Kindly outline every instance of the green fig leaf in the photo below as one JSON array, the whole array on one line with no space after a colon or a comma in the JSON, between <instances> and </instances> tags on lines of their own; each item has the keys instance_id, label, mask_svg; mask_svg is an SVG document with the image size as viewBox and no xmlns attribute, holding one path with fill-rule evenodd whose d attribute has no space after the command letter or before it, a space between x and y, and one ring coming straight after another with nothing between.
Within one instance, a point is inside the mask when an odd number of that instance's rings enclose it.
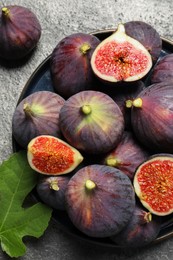
<instances>
[{"instance_id":1,"label":"green fig leaf","mask_svg":"<svg viewBox=\"0 0 173 260\"><path fill-rule=\"evenodd\" d=\"M9 159L3 162L0 166L0 239L2 250L6 252L10 257L18 257L24 255L26 252L26 247L22 240L24 236L32 236L38 238L43 234L47 227L51 217L52 209L42 203L37 203L33 205L26 207L23 206L25 200L28 194L32 191L35 186L37 182L38 175L30 167L27 160L27 156L25 151L21 151L11 155Z\"/></svg>"}]
</instances>

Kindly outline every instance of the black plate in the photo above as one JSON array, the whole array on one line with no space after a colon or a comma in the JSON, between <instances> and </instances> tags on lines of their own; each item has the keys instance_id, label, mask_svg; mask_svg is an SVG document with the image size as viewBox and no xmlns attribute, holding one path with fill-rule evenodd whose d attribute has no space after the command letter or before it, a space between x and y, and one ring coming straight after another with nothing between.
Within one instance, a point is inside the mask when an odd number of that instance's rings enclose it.
<instances>
[{"instance_id":1,"label":"black plate","mask_svg":"<svg viewBox=\"0 0 173 260\"><path fill-rule=\"evenodd\" d=\"M51 79L49 66L50 56L48 56L38 67L33 73L27 82L19 98L18 103L24 98L33 93L37 91L41 91L45 90L54 92ZM78 239L85 242L101 246L111 247L112 248L118 248L119 246L114 243L108 238L92 238L85 235L75 228L68 217L66 212L62 212L54 209L53 214L53 218L60 227L69 234ZM173 236L173 214L163 218L164 219L161 231L158 236L156 240L153 241L154 244ZM163 47L160 57L162 57L169 53L173 53L173 42L163 38L162 37ZM96 36L101 40L102 40L109 36L114 32L111 28L107 30L97 31L93 33ZM20 148L13 138L13 152L20 150ZM33 195L36 200L39 200L35 191L33 191Z\"/></svg>"}]
</instances>

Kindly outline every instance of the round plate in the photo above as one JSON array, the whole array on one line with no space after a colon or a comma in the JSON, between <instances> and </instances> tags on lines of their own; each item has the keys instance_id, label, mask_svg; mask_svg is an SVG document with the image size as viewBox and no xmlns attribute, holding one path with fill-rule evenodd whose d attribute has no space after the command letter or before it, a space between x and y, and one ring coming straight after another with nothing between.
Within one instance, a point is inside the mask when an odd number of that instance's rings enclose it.
<instances>
[{"instance_id":1,"label":"round plate","mask_svg":"<svg viewBox=\"0 0 173 260\"><path fill-rule=\"evenodd\" d=\"M41 91L45 90L49 91L54 92L51 79L49 63L50 59L49 55L38 67L33 73L27 82L19 98L18 103L23 99L29 95L37 91ZM120 247L114 243L108 238L95 238L89 237L82 233L74 227L67 215L67 213L62 211L54 210L53 213L53 218L60 227L66 232L79 240L96 245L116 248ZM163 217L163 222L161 230L156 240L153 241L153 243L157 243L172 236L173 236L173 216L172 214L166 217ZM160 57L162 57L169 53L173 53L173 42L170 41L162 37L163 47ZM114 32L113 29L108 29L106 30L98 31L91 33L97 37L102 40L109 36ZM15 152L20 150L20 147L13 138L13 151ZM32 194L36 200L40 200L39 199L35 190Z\"/></svg>"}]
</instances>

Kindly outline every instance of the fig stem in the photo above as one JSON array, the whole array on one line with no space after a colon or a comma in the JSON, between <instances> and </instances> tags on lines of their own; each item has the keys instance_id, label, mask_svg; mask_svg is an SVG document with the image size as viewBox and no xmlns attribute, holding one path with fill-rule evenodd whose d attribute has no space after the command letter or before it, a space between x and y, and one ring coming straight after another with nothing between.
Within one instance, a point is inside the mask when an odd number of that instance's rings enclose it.
<instances>
[{"instance_id":1,"label":"fig stem","mask_svg":"<svg viewBox=\"0 0 173 260\"><path fill-rule=\"evenodd\" d=\"M96 185L93 181L88 179L87 181L86 179L85 186L87 189L88 190L93 190L96 186Z\"/></svg>"},{"instance_id":2,"label":"fig stem","mask_svg":"<svg viewBox=\"0 0 173 260\"><path fill-rule=\"evenodd\" d=\"M90 105L83 105L81 108L82 112L86 115L90 114L92 110Z\"/></svg>"},{"instance_id":3,"label":"fig stem","mask_svg":"<svg viewBox=\"0 0 173 260\"><path fill-rule=\"evenodd\" d=\"M57 191L59 190L59 187L57 181L51 181L50 184L50 189Z\"/></svg>"},{"instance_id":4,"label":"fig stem","mask_svg":"<svg viewBox=\"0 0 173 260\"><path fill-rule=\"evenodd\" d=\"M82 46L80 47L80 51L84 56L91 48L91 46L87 43L86 43L82 44Z\"/></svg>"},{"instance_id":5,"label":"fig stem","mask_svg":"<svg viewBox=\"0 0 173 260\"><path fill-rule=\"evenodd\" d=\"M131 108L133 104L133 101L131 100L126 100L125 103L126 108Z\"/></svg>"},{"instance_id":6,"label":"fig stem","mask_svg":"<svg viewBox=\"0 0 173 260\"><path fill-rule=\"evenodd\" d=\"M6 16L8 16L10 11L9 10L7 7L4 7L0 10L2 10L2 14Z\"/></svg>"},{"instance_id":7,"label":"fig stem","mask_svg":"<svg viewBox=\"0 0 173 260\"><path fill-rule=\"evenodd\" d=\"M145 221L148 223L152 221L152 214L149 212L147 212L144 217Z\"/></svg>"},{"instance_id":8,"label":"fig stem","mask_svg":"<svg viewBox=\"0 0 173 260\"><path fill-rule=\"evenodd\" d=\"M31 106L27 103L26 102L23 106L23 109L24 111L27 116L34 116L35 115L31 108Z\"/></svg>"},{"instance_id":9,"label":"fig stem","mask_svg":"<svg viewBox=\"0 0 173 260\"><path fill-rule=\"evenodd\" d=\"M116 167L118 164L118 160L117 162L116 158L109 158L106 160L106 164L109 166Z\"/></svg>"},{"instance_id":10,"label":"fig stem","mask_svg":"<svg viewBox=\"0 0 173 260\"><path fill-rule=\"evenodd\" d=\"M138 98L134 100L133 101L132 103L134 107L141 108L142 106L142 99L140 98Z\"/></svg>"}]
</instances>

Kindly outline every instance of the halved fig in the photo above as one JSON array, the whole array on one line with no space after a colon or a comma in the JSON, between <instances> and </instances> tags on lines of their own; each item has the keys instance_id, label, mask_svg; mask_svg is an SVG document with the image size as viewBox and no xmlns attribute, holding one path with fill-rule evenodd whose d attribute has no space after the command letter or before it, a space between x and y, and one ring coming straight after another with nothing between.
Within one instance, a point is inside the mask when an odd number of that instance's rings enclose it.
<instances>
[{"instance_id":1,"label":"halved fig","mask_svg":"<svg viewBox=\"0 0 173 260\"><path fill-rule=\"evenodd\" d=\"M137 168L134 178L134 186L135 192L138 197L145 208L146 208L152 213L156 215L163 216L171 214L173 211L173 154L156 154L143 163Z\"/></svg>"},{"instance_id":2,"label":"halved fig","mask_svg":"<svg viewBox=\"0 0 173 260\"><path fill-rule=\"evenodd\" d=\"M66 194L67 212L72 222L80 231L89 236L94 237L107 237L118 233L128 222L132 215L135 205L135 199L133 187L128 177L119 170L108 166L93 164L80 169L70 180L67 186Z\"/></svg>"},{"instance_id":3,"label":"halved fig","mask_svg":"<svg viewBox=\"0 0 173 260\"><path fill-rule=\"evenodd\" d=\"M59 112L65 101L61 96L52 92L48 91L39 91L34 93L33 93L28 96L21 101L17 106L14 112L12 119L12 132L15 139L20 146L26 149L28 144L34 137L41 135L52 135L56 137L61 137L61 134L59 124Z\"/></svg>"},{"instance_id":4,"label":"halved fig","mask_svg":"<svg viewBox=\"0 0 173 260\"><path fill-rule=\"evenodd\" d=\"M104 157L103 162L106 165L114 167L119 169L122 171L132 180L135 173L136 168L149 157L149 153L140 145L132 133L130 132L125 131L123 135L121 140L115 149L114 149Z\"/></svg>"},{"instance_id":5,"label":"halved fig","mask_svg":"<svg viewBox=\"0 0 173 260\"><path fill-rule=\"evenodd\" d=\"M1 8L0 19L0 56L5 59L9 60L20 59L27 55L29 53L35 48L40 38L41 34L41 26L39 21L35 14L29 9L25 7L16 5L8 5Z\"/></svg>"},{"instance_id":6,"label":"halved fig","mask_svg":"<svg viewBox=\"0 0 173 260\"><path fill-rule=\"evenodd\" d=\"M95 48L101 41L95 36L84 33L75 33L64 38L59 42L53 51L51 57L50 67L53 84L55 91L59 94L66 98L70 97L70 96L79 92L87 89L91 89L95 77L91 68L90 62L91 56Z\"/></svg>"},{"instance_id":7,"label":"halved fig","mask_svg":"<svg viewBox=\"0 0 173 260\"><path fill-rule=\"evenodd\" d=\"M119 232L116 236L111 237L111 239L119 245L125 247L140 247L145 246L154 241L157 237L161 229L161 218L158 217L153 215L149 211L142 207L138 205L136 205L135 209L132 216L127 224L123 229L123 230Z\"/></svg>"},{"instance_id":8,"label":"halved fig","mask_svg":"<svg viewBox=\"0 0 173 260\"><path fill-rule=\"evenodd\" d=\"M67 143L60 139L52 136L45 135L41 135L36 137L29 142L27 152L27 156L30 167L41 174L50 175L55 175L64 174L68 173L72 171L82 162L83 158L83 157L78 150L71 146Z\"/></svg>"},{"instance_id":9,"label":"halved fig","mask_svg":"<svg viewBox=\"0 0 173 260\"><path fill-rule=\"evenodd\" d=\"M129 21L124 24L125 28L126 34L140 42L149 52L154 62L156 62L161 52L162 46L162 40L159 34L154 27L149 24L142 21Z\"/></svg>"},{"instance_id":10,"label":"halved fig","mask_svg":"<svg viewBox=\"0 0 173 260\"><path fill-rule=\"evenodd\" d=\"M109 82L114 82L125 81L130 82L138 80L144 77L150 70L152 66L152 59L150 54L147 50L141 43L127 35L125 32L125 28L123 24L119 24L117 31L110 36L104 40L97 46L92 55L91 61L91 65L93 70L97 77L104 81Z\"/></svg>"},{"instance_id":11,"label":"halved fig","mask_svg":"<svg viewBox=\"0 0 173 260\"><path fill-rule=\"evenodd\" d=\"M132 103L131 118L132 127L134 132L140 143L141 143L149 149L154 152L164 152L173 153L173 126L172 122L173 114L173 84L170 82L161 82L163 83L158 83L151 85L142 91L136 98Z\"/></svg>"},{"instance_id":12,"label":"halved fig","mask_svg":"<svg viewBox=\"0 0 173 260\"><path fill-rule=\"evenodd\" d=\"M119 107L113 100L112 98L102 92L89 90L80 92L72 96L67 100L65 102L60 111L59 117L60 123L60 128L62 132L68 143L80 150L87 153L98 154L110 151L112 149L118 144L122 136L124 129L124 119Z\"/></svg>"},{"instance_id":13,"label":"halved fig","mask_svg":"<svg viewBox=\"0 0 173 260\"><path fill-rule=\"evenodd\" d=\"M69 175L62 175L58 176L45 176L41 178L40 177L36 186L36 189L40 199L47 205L55 209L61 210L65 210L65 194L67 186L68 183L70 179Z\"/></svg>"},{"instance_id":14,"label":"halved fig","mask_svg":"<svg viewBox=\"0 0 173 260\"><path fill-rule=\"evenodd\" d=\"M172 81L173 83L173 53L169 54L167 54L167 55L161 58L154 68L151 75L151 82L154 83L167 82Z\"/></svg>"}]
</instances>

